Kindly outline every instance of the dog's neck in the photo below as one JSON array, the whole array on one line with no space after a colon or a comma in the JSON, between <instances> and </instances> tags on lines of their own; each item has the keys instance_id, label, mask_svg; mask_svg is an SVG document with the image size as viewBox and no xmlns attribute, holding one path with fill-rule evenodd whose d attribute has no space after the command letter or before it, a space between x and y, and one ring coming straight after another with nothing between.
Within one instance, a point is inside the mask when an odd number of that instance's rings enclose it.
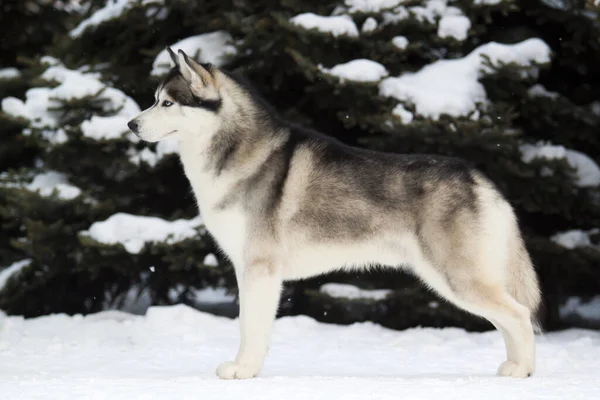
<instances>
[{"instance_id":1,"label":"dog's neck","mask_svg":"<svg viewBox=\"0 0 600 400\"><path fill-rule=\"evenodd\" d=\"M224 111L223 116L223 122L216 133L208 137L198 133L190 136L180 142L180 156L186 175L194 190L199 205L201 209L213 207L220 201L219 199L232 189L236 183L249 177L259 170L275 149L282 146L286 141L289 135L289 130L267 111L259 108L261 106L247 107L252 103L240 104L226 104L231 98L223 98Z\"/></svg>"}]
</instances>

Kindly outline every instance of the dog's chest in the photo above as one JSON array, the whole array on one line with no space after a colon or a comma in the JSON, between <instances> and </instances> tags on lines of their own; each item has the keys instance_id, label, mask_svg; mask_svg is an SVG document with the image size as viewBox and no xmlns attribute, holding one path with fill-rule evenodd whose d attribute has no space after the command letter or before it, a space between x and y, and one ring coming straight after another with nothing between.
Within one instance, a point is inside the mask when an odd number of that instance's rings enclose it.
<instances>
[{"instance_id":1,"label":"dog's chest","mask_svg":"<svg viewBox=\"0 0 600 400\"><path fill-rule=\"evenodd\" d=\"M215 181L213 184L202 184L201 186L192 184L196 198L198 207L206 228L217 243L234 264L240 264L243 260L243 252L246 240L246 217L241 207L236 205L230 206L225 208L218 206L223 198L222 193L225 193Z\"/></svg>"},{"instance_id":2,"label":"dog's chest","mask_svg":"<svg viewBox=\"0 0 600 400\"><path fill-rule=\"evenodd\" d=\"M246 218L240 205L234 205L223 208L220 204L231 190L235 181L225 178L216 179L208 173L203 173L203 165L199 163L201 158L188 155L184 148L181 153L186 175L191 184L201 216L208 231L220 247L235 265L240 265L243 261L243 253L246 240Z\"/></svg>"},{"instance_id":3,"label":"dog's chest","mask_svg":"<svg viewBox=\"0 0 600 400\"><path fill-rule=\"evenodd\" d=\"M207 229L221 248L235 265L240 265L243 261L243 252L246 240L246 219L243 213L238 208L232 208L225 210L205 209L200 211Z\"/></svg>"}]
</instances>

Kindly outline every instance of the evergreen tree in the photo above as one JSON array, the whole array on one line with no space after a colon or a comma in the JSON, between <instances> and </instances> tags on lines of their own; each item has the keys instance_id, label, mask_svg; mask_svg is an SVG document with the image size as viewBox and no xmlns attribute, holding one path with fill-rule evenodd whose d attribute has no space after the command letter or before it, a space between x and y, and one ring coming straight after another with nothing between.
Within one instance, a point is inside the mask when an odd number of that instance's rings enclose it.
<instances>
[{"instance_id":1,"label":"evergreen tree","mask_svg":"<svg viewBox=\"0 0 600 400\"><path fill-rule=\"evenodd\" d=\"M322 131L352 145L391 152L444 154L466 158L490 177L514 205L543 287L547 328L561 327L560 307L570 296L588 297L600 292L599 252L596 244L600 215L598 204L600 143L595 134L600 121L598 6L594 2L398 0L258 1L91 1L77 9L62 7L59 14L47 17L55 38L33 41L34 51L15 40L3 64L20 69L0 79L2 134L8 139L0 144L0 170L4 170L0 192L0 266L24 259L31 260L13 265L11 277L0 293L0 308L30 316L53 312L89 312L108 307L122 307L128 296L139 294L153 304L184 302L194 305L209 286L235 292L234 274L202 227L191 193L171 143L144 144L126 134L126 119L152 103L153 87L168 69L167 45L181 48L203 61L243 73L284 117ZM359 275L339 273L287 285L282 301L280 314L307 314L324 321L343 323L370 320L398 329L418 325L489 328L488 324L441 301L408 274L382 269ZM52 57L36 57L37 50ZM135 227L157 233L135 232Z\"/></svg>"}]
</instances>

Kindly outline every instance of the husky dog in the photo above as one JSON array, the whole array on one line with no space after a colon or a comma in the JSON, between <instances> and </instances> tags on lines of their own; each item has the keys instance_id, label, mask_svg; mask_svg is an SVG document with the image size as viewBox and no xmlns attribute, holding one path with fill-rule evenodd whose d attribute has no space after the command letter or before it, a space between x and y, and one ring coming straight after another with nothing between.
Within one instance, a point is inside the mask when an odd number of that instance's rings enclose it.
<instances>
[{"instance_id":1,"label":"husky dog","mask_svg":"<svg viewBox=\"0 0 600 400\"><path fill-rule=\"evenodd\" d=\"M177 54L167 48L175 65L157 89L154 104L128 123L129 128L143 140L153 143L167 137L179 140L181 162L192 187L207 229L234 265L239 292L241 341L235 361L222 363L215 372L222 379L241 379L254 377L260 372L268 349L283 282L323 274L338 269L365 269L374 265L408 269L441 296L464 310L487 319L500 331L505 342L507 358L498 368L498 376L529 377L535 369L534 317L540 304L541 295L536 274L524 245L513 209L489 180L462 160L434 155L412 155L377 152L351 147L322 134L283 121L244 81L210 64L199 64L180 50Z\"/></svg>"}]
</instances>

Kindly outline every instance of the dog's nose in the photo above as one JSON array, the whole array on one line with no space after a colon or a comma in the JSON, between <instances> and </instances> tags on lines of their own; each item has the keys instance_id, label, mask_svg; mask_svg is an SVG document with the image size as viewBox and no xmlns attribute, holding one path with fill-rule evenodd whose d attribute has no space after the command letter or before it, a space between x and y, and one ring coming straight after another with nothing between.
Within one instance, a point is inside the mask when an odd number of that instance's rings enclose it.
<instances>
[{"instance_id":1,"label":"dog's nose","mask_svg":"<svg viewBox=\"0 0 600 400\"><path fill-rule=\"evenodd\" d=\"M138 126L137 122L134 121L136 120L132 120L128 122L128 126L131 131L137 134L138 132Z\"/></svg>"}]
</instances>

